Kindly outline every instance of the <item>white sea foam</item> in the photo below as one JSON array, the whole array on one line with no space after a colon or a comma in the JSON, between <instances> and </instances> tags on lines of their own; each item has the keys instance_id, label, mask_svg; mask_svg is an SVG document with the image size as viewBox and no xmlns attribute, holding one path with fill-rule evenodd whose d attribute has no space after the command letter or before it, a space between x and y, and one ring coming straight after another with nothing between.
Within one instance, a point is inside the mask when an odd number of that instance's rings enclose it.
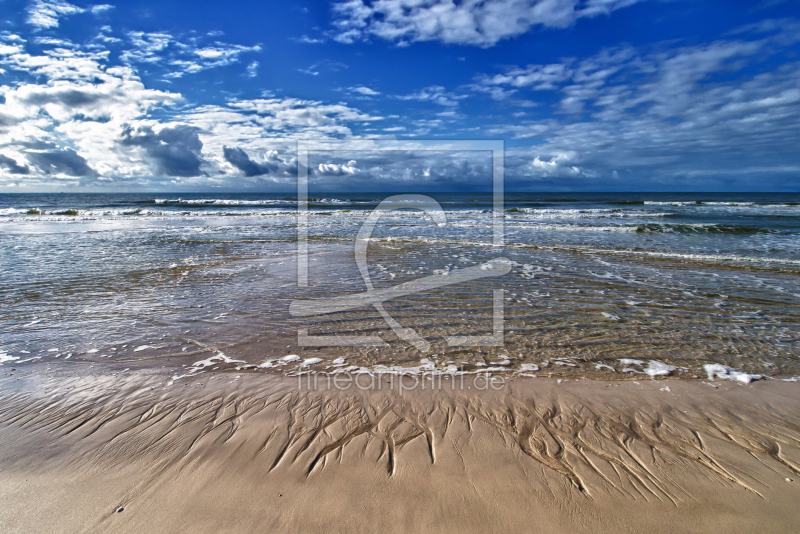
<instances>
[{"instance_id":1,"label":"white sea foam","mask_svg":"<svg viewBox=\"0 0 800 534\"><path fill-rule=\"evenodd\" d=\"M763 375L755 374L750 374L743 372L734 370L726 366L719 364L706 364L704 367L710 381L716 378L738 381L748 385L752 381L761 379Z\"/></svg>"},{"instance_id":2,"label":"white sea foam","mask_svg":"<svg viewBox=\"0 0 800 534\"><path fill-rule=\"evenodd\" d=\"M171 381L167 382L169 386L176 380L194 375L213 365L224 364L245 364L246 362L230 358L223 353L218 351L216 355L200 361L195 362L188 368L188 372L186 374L173 376Z\"/></svg>"},{"instance_id":3,"label":"white sea foam","mask_svg":"<svg viewBox=\"0 0 800 534\"><path fill-rule=\"evenodd\" d=\"M697 201L644 201L645 206L646 205L673 206L678 206L697 205Z\"/></svg>"},{"instance_id":4,"label":"white sea foam","mask_svg":"<svg viewBox=\"0 0 800 534\"><path fill-rule=\"evenodd\" d=\"M21 358L10 355L6 352L4 351L0 351L0 365L1 365L5 362L15 361L20 359Z\"/></svg>"},{"instance_id":5,"label":"white sea foam","mask_svg":"<svg viewBox=\"0 0 800 534\"><path fill-rule=\"evenodd\" d=\"M610 232L633 233L637 232L639 225L601 225L579 224L546 224L542 223L538 224L507 223L506 227L508 230L523 229L528 230L578 232Z\"/></svg>"},{"instance_id":6,"label":"white sea foam","mask_svg":"<svg viewBox=\"0 0 800 534\"><path fill-rule=\"evenodd\" d=\"M792 265L800 265L800 259L782 258L758 257L731 255L699 254L644 250L613 249L575 246L577 247L555 246L543 246L539 248L558 250L562 249L575 250L579 250L588 253L594 253L628 255L693 260L697 261L720 262L769 263Z\"/></svg>"},{"instance_id":7,"label":"white sea foam","mask_svg":"<svg viewBox=\"0 0 800 534\"><path fill-rule=\"evenodd\" d=\"M517 211L508 215L523 214L526 218L545 219L584 219L607 218L635 218L639 217L652 218L660 218L672 216L674 214L667 212L655 212L644 210L612 208L598 208L586 209L566 208L562 209L552 208L513 208Z\"/></svg>"},{"instance_id":8,"label":"white sea foam","mask_svg":"<svg viewBox=\"0 0 800 534\"><path fill-rule=\"evenodd\" d=\"M650 360L647 367L644 370L645 373L653 377L658 376L665 376L671 374L676 368L673 366L660 362L654 360Z\"/></svg>"},{"instance_id":9,"label":"white sea foam","mask_svg":"<svg viewBox=\"0 0 800 534\"><path fill-rule=\"evenodd\" d=\"M291 354L280 358L274 359L268 359L256 367L263 368L270 368L282 366L301 361L300 356ZM322 361L321 359L315 358L310 358L307 360L317 360ZM319 362L312 361L307 365L311 365Z\"/></svg>"},{"instance_id":10,"label":"white sea foam","mask_svg":"<svg viewBox=\"0 0 800 534\"><path fill-rule=\"evenodd\" d=\"M295 201L291 200L266 199L260 200L217 199L179 199L154 199L154 204L165 205L169 205L173 204L191 206L206 206L210 205L221 206L267 206L278 205L295 204Z\"/></svg>"}]
</instances>

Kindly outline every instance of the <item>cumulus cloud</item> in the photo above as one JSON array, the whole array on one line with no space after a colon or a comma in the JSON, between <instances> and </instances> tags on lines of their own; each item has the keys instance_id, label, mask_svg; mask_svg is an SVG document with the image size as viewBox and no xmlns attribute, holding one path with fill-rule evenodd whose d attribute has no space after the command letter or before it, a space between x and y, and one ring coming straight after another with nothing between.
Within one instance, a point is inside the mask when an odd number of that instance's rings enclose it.
<instances>
[{"instance_id":1,"label":"cumulus cloud","mask_svg":"<svg viewBox=\"0 0 800 534\"><path fill-rule=\"evenodd\" d=\"M330 191L400 191L491 190L492 178L491 153L483 151L465 151L461 150L433 151L422 143L415 145L409 142L402 151L380 150L369 150L372 142L364 141L363 150L355 152L346 151L334 153L310 153L309 168L311 172L309 186L311 190Z\"/></svg>"},{"instance_id":2,"label":"cumulus cloud","mask_svg":"<svg viewBox=\"0 0 800 534\"><path fill-rule=\"evenodd\" d=\"M25 152L28 160L32 164L45 174L57 174L75 177L89 177L97 174L88 164L86 160L74 150L69 148L54 149L37 151L31 150Z\"/></svg>"},{"instance_id":3,"label":"cumulus cloud","mask_svg":"<svg viewBox=\"0 0 800 534\"><path fill-rule=\"evenodd\" d=\"M361 171L357 166L356 160L349 160L348 162L343 164L329 163L319 163L314 172L322 175L333 176L353 175Z\"/></svg>"},{"instance_id":4,"label":"cumulus cloud","mask_svg":"<svg viewBox=\"0 0 800 534\"><path fill-rule=\"evenodd\" d=\"M197 128L184 125L179 125L172 127L165 127L156 133L151 126L142 126L136 129L129 126L123 130L119 143L122 147L138 147L142 149L146 158L152 163L156 174L173 177L192 177L200 175L203 162L202 153L203 144L199 137Z\"/></svg>"},{"instance_id":5,"label":"cumulus cloud","mask_svg":"<svg viewBox=\"0 0 800 534\"><path fill-rule=\"evenodd\" d=\"M106 75L103 83L93 84L77 82L57 81L44 85L24 84L6 93L6 108L22 116L32 116L40 111L44 111L51 117L61 122L79 115L85 118L122 120L138 116L152 106L165 103L175 103L181 99L176 95L160 91L145 89L141 82L125 75L131 73L119 72L120 76Z\"/></svg>"},{"instance_id":6,"label":"cumulus cloud","mask_svg":"<svg viewBox=\"0 0 800 534\"><path fill-rule=\"evenodd\" d=\"M333 5L335 31L334 39L343 43L350 43L373 36L403 44L416 41L438 41L451 44L474 45L485 47L492 46L501 40L519 36L534 27L564 28L569 26L579 19L606 14L642 0L466 0L459 2L451 0L347 0Z\"/></svg>"},{"instance_id":7,"label":"cumulus cloud","mask_svg":"<svg viewBox=\"0 0 800 534\"><path fill-rule=\"evenodd\" d=\"M23 48L0 57L0 64L8 69L10 75L19 77L14 84L0 87L4 102L0 106L0 146L10 150L12 159L29 162L28 182L35 185L37 176L47 176L49 184L62 183L78 184L86 181L70 180L76 177L95 177L99 180L111 180L115 177L138 175L148 172L149 161L134 161L118 150L115 140L119 135L123 124L141 119L156 107L173 105L183 101L179 94L146 88L132 68L125 66L107 66L108 52L75 46L68 47L59 41L58 48L35 55L26 53Z\"/></svg>"},{"instance_id":8,"label":"cumulus cloud","mask_svg":"<svg viewBox=\"0 0 800 534\"><path fill-rule=\"evenodd\" d=\"M0 65L20 75L20 82L0 87L0 148L4 149L0 168L5 175L22 174L27 168L26 184L87 184L86 180L69 180L73 177L93 177L106 184L126 182L146 187L160 184L165 177L186 178L196 185L204 180L217 183L224 178L262 176L287 178L295 174L294 157L279 157L277 150L265 150L265 138L304 137L349 137L353 135L350 125L367 123L381 119L346 105L288 98L234 99L221 106L176 107L185 102L180 94L146 88L131 65L108 66L109 51L67 43L47 43L58 48L34 56L25 52L23 39L2 33L0 43L7 43L0 56ZM135 34L139 42L137 61L160 63L167 57L173 38L165 34ZM185 52L207 61L227 61L244 51L239 47L229 53L218 48L197 45ZM129 53L122 61L133 62ZM158 120L151 114L158 109Z\"/></svg>"},{"instance_id":9,"label":"cumulus cloud","mask_svg":"<svg viewBox=\"0 0 800 534\"><path fill-rule=\"evenodd\" d=\"M582 173L581 169L571 163L575 158L575 153L560 153L552 157L548 160L539 155L536 156L530 164L531 170L550 176L576 176Z\"/></svg>"},{"instance_id":10,"label":"cumulus cloud","mask_svg":"<svg viewBox=\"0 0 800 534\"><path fill-rule=\"evenodd\" d=\"M287 158L281 158L275 150L268 151L263 161L257 162L252 160L245 151L240 148L230 147L225 146L223 149L223 156L226 161L242 172L244 176L249 177L267 175L296 176L295 172L296 168L295 163Z\"/></svg>"},{"instance_id":11,"label":"cumulus cloud","mask_svg":"<svg viewBox=\"0 0 800 534\"><path fill-rule=\"evenodd\" d=\"M29 174L30 170L27 166L23 165L19 165L16 160L7 156L0 154L0 167L4 168L9 174Z\"/></svg>"},{"instance_id":12,"label":"cumulus cloud","mask_svg":"<svg viewBox=\"0 0 800 534\"><path fill-rule=\"evenodd\" d=\"M18 124L19 120L16 118L7 114L0 113L0 132L4 131L8 127Z\"/></svg>"}]
</instances>

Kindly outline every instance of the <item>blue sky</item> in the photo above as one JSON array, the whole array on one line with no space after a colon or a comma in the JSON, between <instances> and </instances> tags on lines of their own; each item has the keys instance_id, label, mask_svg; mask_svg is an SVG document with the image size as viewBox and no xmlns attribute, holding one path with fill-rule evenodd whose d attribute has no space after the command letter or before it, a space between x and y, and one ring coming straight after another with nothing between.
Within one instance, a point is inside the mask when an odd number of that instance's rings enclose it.
<instances>
[{"instance_id":1,"label":"blue sky","mask_svg":"<svg viewBox=\"0 0 800 534\"><path fill-rule=\"evenodd\" d=\"M505 140L507 189L542 191L745 191L800 190L800 7L796 1L636 0L348 0L340 2L130 2L107 4L43 0L29 1L0 0L0 192L165 190L176 191L244 190L289 192L294 187L295 159L291 139L345 138L362 143L363 150L346 154L320 154L312 157L312 178L324 189L396 190L399 182L423 190L465 190L486 182L489 164L485 153L370 154L371 139L429 140L498 139Z\"/></svg>"}]
</instances>

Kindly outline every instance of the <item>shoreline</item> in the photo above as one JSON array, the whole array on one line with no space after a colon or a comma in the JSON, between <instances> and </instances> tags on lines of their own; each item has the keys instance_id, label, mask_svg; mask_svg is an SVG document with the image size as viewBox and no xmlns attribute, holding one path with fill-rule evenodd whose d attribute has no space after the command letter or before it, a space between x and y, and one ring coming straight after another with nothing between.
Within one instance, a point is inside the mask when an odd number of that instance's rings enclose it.
<instances>
[{"instance_id":1,"label":"shoreline","mask_svg":"<svg viewBox=\"0 0 800 534\"><path fill-rule=\"evenodd\" d=\"M0 522L5 532L249 532L258 530L350 532L392 531L633 532L703 531L707 532L796 531L795 509L800 492L800 384L770 379L748 385L727 381L681 380L620 381L511 379L502 390L372 390L298 389L296 379L264 374L202 373L171 384L166 370L145 370L116 374L76 368L49 376L40 373L0 378Z\"/></svg>"}]
</instances>

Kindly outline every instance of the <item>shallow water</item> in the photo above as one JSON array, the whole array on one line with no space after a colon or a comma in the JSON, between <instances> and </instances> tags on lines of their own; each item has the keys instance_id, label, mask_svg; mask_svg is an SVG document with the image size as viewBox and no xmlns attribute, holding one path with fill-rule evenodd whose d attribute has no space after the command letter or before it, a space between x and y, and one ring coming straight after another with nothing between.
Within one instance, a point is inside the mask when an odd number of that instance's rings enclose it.
<instances>
[{"instance_id":1,"label":"shallow water","mask_svg":"<svg viewBox=\"0 0 800 534\"><path fill-rule=\"evenodd\" d=\"M386 312L431 343L424 353L397 337L374 307L311 318L291 317L288 307L293 300L359 293L367 289L353 258L353 241L367 215L385 195L330 195L309 202L309 288L298 288L295 259L297 231L296 205L291 195L160 195L0 195L0 332L0 351L5 366L52 360L90 360L128 366L187 366L188 372L239 367L275 359L268 371L294 371L309 357L323 360L307 368L323 370L339 357L346 363L328 369L402 367L463 371L504 370L542 375L605 377L640 377L651 359L672 366L671 376L704 376L703 364L718 363L751 373L778 376L800 375L800 195L702 194L507 194L504 208L505 247L493 246L491 196L476 194L434 194L448 217L441 228L417 211L406 210L383 216L367 251L370 277L378 289L436 274L450 273L500 257L508 258L512 270L504 276L457 284L388 301ZM445 336L491 334L492 289L504 289L505 335L503 347L463 348L446 346ZM383 347L298 347L297 331L304 327L311 334L379 335L388 345ZM276 359L292 354L302 359L284 364ZM204 366L193 364L224 353Z\"/></svg>"}]
</instances>

